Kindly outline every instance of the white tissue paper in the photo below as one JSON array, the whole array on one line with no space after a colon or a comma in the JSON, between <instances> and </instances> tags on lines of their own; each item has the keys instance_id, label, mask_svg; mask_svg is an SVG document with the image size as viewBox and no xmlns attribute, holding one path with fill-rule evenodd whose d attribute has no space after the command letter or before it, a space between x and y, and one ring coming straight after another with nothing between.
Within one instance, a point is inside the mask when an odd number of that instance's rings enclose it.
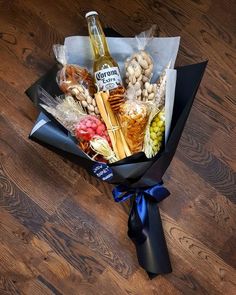
<instances>
[{"instance_id":1,"label":"white tissue paper","mask_svg":"<svg viewBox=\"0 0 236 295\"><path fill-rule=\"evenodd\" d=\"M173 111L174 102L175 94L175 89L176 83L177 71L173 69L167 69L166 72L167 78L166 85L165 104L165 143L166 145L169 136L171 124L172 117Z\"/></svg>"}]
</instances>

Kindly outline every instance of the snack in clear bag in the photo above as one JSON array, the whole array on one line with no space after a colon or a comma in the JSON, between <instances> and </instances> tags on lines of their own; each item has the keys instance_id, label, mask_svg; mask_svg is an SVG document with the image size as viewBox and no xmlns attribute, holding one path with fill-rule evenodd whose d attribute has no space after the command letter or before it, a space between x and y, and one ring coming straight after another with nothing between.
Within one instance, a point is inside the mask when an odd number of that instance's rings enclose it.
<instances>
[{"instance_id":1,"label":"snack in clear bag","mask_svg":"<svg viewBox=\"0 0 236 295\"><path fill-rule=\"evenodd\" d=\"M164 106L161 110L156 112L156 114L151 115L150 119L147 125L146 130L144 141L144 151L147 158L150 158L156 155L160 150L164 141L165 137L165 115Z\"/></svg>"},{"instance_id":2,"label":"snack in clear bag","mask_svg":"<svg viewBox=\"0 0 236 295\"><path fill-rule=\"evenodd\" d=\"M47 93L44 89L40 87L39 91L39 95L40 99L42 102L40 105L49 113L63 126L69 131L70 131L72 135L75 135L75 127L77 122L87 115L84 111L81 106L72 96L68 95L64 96L65 95L59 96L54 98Z\"/></svg>"},{"instance_id":3,"label":"snack in clear bag","mask_svg":"<svg viewBox=\"0 0 236 295\"><path fill-rule=\"evenodd\" d=\"M88 141L92 140L94 136L99 136L106 139L111 146L111 143L105 124L98 119L97 117L91 115L87 115L82 118L79 121L75 126L75 135L77 139L82 140Z\"/></svg>"},{"instance_id":4,"label":"snack in clear bag","mask_svg":"<svg viewBox=\"0 0 236 295\"><path fill-rule=\"evenodd\" d=\"M83 108L87 114L94 115L100 117L100 113L98 108L97 105L95 98L91 97L88 91L85 87L81 85L76 85L78 86L74 86L71 90L71 95L72 95L76 98Z\"/></svg>"},{"instance_id":5,"label":"snack in clear bag","mask_svg":"<svg viewBox=\"0 0 236 295\"><path fill-rule=\"evenodd\" d=\"M111 147L111 141L106 128L105 124L98 119L97 117L91 115L87 115L83 118L76 124L75 129L75 135L78 140L80 140L80 145L82 148L84 147L86 142L89 142L89 146L95 153L96 154L92 157L94 158L98 155L102 155L105 159L111 163L118 161L118 160L114 152Z\"/></svg>"},{"instance_id":6,"label":"snack in clear bag","mask_svg":"<svg viewBox=\"0 0 236 295\"><path fill-rule=\"evenodd\" d=\"M118 112L120 107L125 101L125 92L126 92L124 87L122 86L120 86L116 88L109 91L109 96L108 101L110 105L113 112L116 113Z\"/></svg>"},{"instance_id":7,"label":"snack in clear bag","mask_svg":"<svg viewBox=\"0 0 236 295\"><path fill-rule=\"evenodd\" d=\"M135 37L137 41L137 46L139 51L135 53L125 61L126 78L127 88L134 87L136 94L137 100L142 100L142 93L143 87L146 82L150 82L153 74L153 61L150 55L145 49L150 41L151 41L155 33L156 25L153 25L150 29L141 33Z\"/></svg>"},{"instance_id":8,"label":"snack in clear bag","mask_svg":"<svg viewBox=\"0 0 236 295\"><path fill-rule=\"evenodd\" d=\"M142 101L144 101L148 103L154 103L156 108L157 107L160 108L164 103L164 98L166 83L167 76L166 75L166 70L170 68L171 62L172 61L170 61L159 77L157 81L154 83L146 82L143 87L142 94Z\"/></svg>"},{"instance_id":9,"label":"snack in clear bag","mask_svg":"<svg viewBox=\"0 0 236 295\"><path fill-rule=\"evenodd\" d=\"M147 100L147 104L148 103L151 110L148 122L146 128L144 140L144 152L147 158L150 158L156 155L160 150L165 138L165 113L164 109L165 105L166 83L167 79L166 70L169 66L169 64L162 73L159 78L156 84L156 89L155 94L152 100Z\"/></svg>"},{"instance_id":10,"label":"snack in clear bag","mask_svg":"<svg viewBox=\"0 0 236 295\"><path fill-rule=\"evenodd\" d=\"M111 142L105 124L99 119L95 116L91 115L87 115L83 110L78 102L71 96L66 96L65 98L59 97L53 98L45 91L41 87L40 92L40 98L43 103L39 104L58 121L63 126L79 141L79 145L83 151L87 153L90 157L95 158L101 160L101 157L96 157L99 155L103 156L107 160L110 162L118 161L111 147Z\"/></svg>"},{"instance_id":11,"label":"snack in clear bag","mask_svg":"<svg viewBox=\"0 0 236 295\"><path fill-rule=\"evenodd\" d=\"M55 56L58 61L63 67L58 71L56 80L61 90L66 94L72 95L74 97L79 101L83 108L88 114L93 115L99 115L99 112L96 103L95 99L93 97L96 89L92 75L88 71L87 69L76 65L67 64L67 59L66 46L57 44L53 45L53 49Z\"/></svg>"},{"instance_id":12,"label":"snack in clear bag","mask_svg":"<svg viewBox=\"0 0 236 295\"><path fill-rule=\"evenodd\" d=\"M131 153L136 153L142 151L144 139L145 129L148 121L149 115L149 109L146 103L136 100L135 94L135 90L133 88L129 88L127 92L127 99L124 104L121 105L119 109L119 118L120 124L122 128L123 133L126 140L130 149Z\"/></svg>"},{"instance_id":13,"label":"snack in clear bag","mask_svg":"<svg viewBox=\"0 0 236 295\"><path fill-rule=\"evenodd\" d=\"M61 90L65 93L70 92L71 88L75 85L79 85L78 84L83 86L88 90L90 95L93 96L96 90L93 78L92 76L87 69L79 66L80 65L68 64L67 61L67 53L66 48L64 45L57 44L53 45L53 51L56 58L59 63L63 66L61 70L60 69L57 75L57 82Z\"/></svg>"}]
</instances>

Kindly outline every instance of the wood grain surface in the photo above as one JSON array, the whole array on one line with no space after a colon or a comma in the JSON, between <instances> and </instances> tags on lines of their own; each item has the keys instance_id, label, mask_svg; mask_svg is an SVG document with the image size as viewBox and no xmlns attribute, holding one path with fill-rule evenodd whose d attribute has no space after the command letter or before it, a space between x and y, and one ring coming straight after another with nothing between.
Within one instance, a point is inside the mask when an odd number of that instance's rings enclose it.
<instances>
[{"instance_id":1,"label":"wood grain surface","mask_svg":"<svg viewBox=\"0 0 236 295\"><path fill-rule=\"evenodd\" d=\"M30 0L0 0L0 294L55 295L129 294L138 295L146 294L165 295L236 294L236 133L236 25L236 2L232 0L197 0L136 1ZM189 64L209 59L209 63L176 154L164 178L165 183L172 195L159 205L173 268L173 273L150 280L138 264L133 244L126 235L128 211L128 204L115 204L111 195L112 186L99 181L88 175L86 171L28 139L30 132L38 113L24 92L32 83L49 70L54 63L52 44L63 42L66 35L87 35L87 29L84 14L89 10L98 10L105 27L109 26L125 36L133 36L152 24L157 23L159 36L182 36L177 65Z\"/></svg>"}]
</instances>

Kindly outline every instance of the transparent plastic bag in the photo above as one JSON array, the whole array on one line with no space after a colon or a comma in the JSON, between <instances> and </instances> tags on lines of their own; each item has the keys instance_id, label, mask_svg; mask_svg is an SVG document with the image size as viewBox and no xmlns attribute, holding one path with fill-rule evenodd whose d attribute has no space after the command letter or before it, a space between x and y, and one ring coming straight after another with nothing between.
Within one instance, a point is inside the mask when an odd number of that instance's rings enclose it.
<instances>
[{"instance_id":1,"label":"transparent plastic bag","mask_svg":"<svg viewBox=\"0 0 236 295\"><path fill-rule=\"evenodd\" d=\"M68 59L66 46L58 44L54 44L56 45L53 45L53 51L56 58L58 62L62 65L62 69L58 71L57 78L57 82L60 88L64 93L69 94L73 94L72 91L75 86L81 85L86 89L88 90L90 96L93 96L96 90L93 78L92 76L87 69L78 65L70 64L66 63Z\"/></svg>"},{"instance_id":2,"label":"transparent plastic bag","mask_svg":"<svg viewBox=\"0 0 236 295\"><path fill-rule=\"evenodd\" d=\"M99 136L104 138L111 144L105 124L98 119L97 117L91 115L87 115L80 119L80 120L75 126L75 135L77 139L82 140L91 141L94 137L95 136Z\"/></svg>"},{"instance_id":3,"label":"transparent plastic bag","mask_svg":"<svg viewBox=\"0 0 236 295\"><path fill-rule=\"evenodd\" d=\"M165 136L165 111L163 106L161 109L151 113L147 124L146 129L144 140L144 152L147 158L151 158L157 154L160 150L164 142Z\"/></svg>"},{"instance_id":4,"label":"transparent plastic bag","mask_svg":"<svg viewBox=\"0 0 236 295\"><path fill-rule=\"evenodd\" d=\"M154 23L148 30L144 31L139 34L135 36L135 38L137 42L137 47L139 51L144 50L146 50L145 49L149 42L150 43L155 34L156 28L157 27Z\"/></svg>"},{"instance_id":5,"label":"transparent plastic bag","mask_svg":"<svg viewBox=\"0 0 236 295\"><path fill-rule=\"evenodd\" d=\"M131 153L136 153L142 151L144 139L145 129L148 121L149 115L149 109L146 103L137 100L135 94L134 88L130 88L127 92L127 99L124 104L121 105L119 109L119 119L122 130L125 138L130 149Z\"/></svg>"},{"instance_id":6,"label":"transparent plastic bag","mask_svg":"<svg viewBox=\"0 0 236 295\"><path fill-rule=\"evenodd\" d=\"M63 126L74 136L75 134L75 127L77 123L82 118L87 115L84 111L81 106L73 97L69 95L64 95L53 98L51 95L49 95L41 86L39 90L39 95L40 99L42 102L40 105L49 113Z\"/></svg>"},{"instance_id":7,"label":"transparent plastic bag","mask_svg":"<svg viewBox=\"0 0 236 295\"><path fill-rule=\"evenodd\" d=\"M111 147L111 143L110 138L108 134L107 129L104 123L94 115L87 115L83 110L80 105L72 96L60 97L53 98L45 91L41 88L40 98L42 102L41 106L49 113L63 126L79 141L79 145L84 152L94 159L101 161L102 159L101 157L95 158L99 155L103 156L106 161L107 159L110 163L117 161L114 153Z\"/></svg>"},{"instance_id":8,"label":"transparent plastic bag","mask_svg":"<svg viewBox=\"0 0 236 295\"><path fill-rule=\"evenodd\" d=\"M152 100L146 100L149 105L151 111L148 122L146 128L144 140L144 146L143 150L147 158L151 158L157 154L160 150L163 142L165 138L165 110L164 112L166 93L166 81L167 77L166 72L167 66L165 70L161 74L158 80L155 84L150 84L150 85L155 85L155 91ZM145 88L148 89L149 85Z\"/></svg>"},{"instance_id":9,"label":"transparent plastic bag","mask_svg":"<svg viewBox=\"0 0 236 295\"><path fill-rule=\"evenodd\" d=\"M67 51L65 46L57 44L53 45L53 49L55 56L58 61L62 66L61 70L58 71L56 79L59 86L62 91L66 94L73 96L80 104L83 109L87 114L99 116L99 111L95 100L93 96L95 92L95 86L94 81L91 75L86 68L81 67L77 65L67 64Z\"/></svg>"},{"instance_id":10,"label":"transparent plastic bag","mask_svg":"<svg viewBox=\"0 0 236 295\"><path fill-rule=\"evenodd\" d=\"M156 25L153 25L150 29L141 33L135 37L137 41L137 45L138 51L133 54L132 56L127 59L125 63L126 77L126 81L128 88L134 86L137 91L138 91L137 96L138 100L142 100L142 95L140 91L139 91L143 86L145 82L149 82L151 80L153 73L153 66L154 66L152 58L148 52L145 49L151 41L154 36L156 28Z\"/></svg>"},{"instance_id":11,"label":"transparent plastic bag","mask_svg":"<svg viewBox=\"0 0 236 295\"><path fill-rule=\"evenodd\" d=\"M147 157L150 158L156 155L160 150L163 144L167 142L170 129L175 93L176 74L176 70L169 69L170 62L165 69L161 74L158 81L156 83L157 87L155 96L153 100L148 102L151 111L146 129L144 140L144 151Z\"/></svg>"}]
</instances>

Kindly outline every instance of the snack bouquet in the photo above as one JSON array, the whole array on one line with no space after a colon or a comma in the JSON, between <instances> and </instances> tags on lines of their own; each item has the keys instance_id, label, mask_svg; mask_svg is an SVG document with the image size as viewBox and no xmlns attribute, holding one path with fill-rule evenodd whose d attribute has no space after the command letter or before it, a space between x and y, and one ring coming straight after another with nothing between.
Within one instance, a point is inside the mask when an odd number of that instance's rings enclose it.
<instances>
[{"instance_id":1,"label":"snack bouquet","mask_svg":"<svg viewBox=\"0 0 236 295\"><path fill-rule=\"evenodd\" d=\"M29 137L82 166L92 175L102 180L116 185L112 193L116 202L130 200L131 207L128 225L128 235L135 244L139 263L146 270L150 277L172 271L157 204L170 194L163 185L162 178L171 161L176 149L204 71L206 63L197 64L173 69L179 45L179 37L171 38L154 38L155 26L133 38L111 37L106 38L96 12L91 12L86 15L88 25L89 37L76 36L66 38L64 45L54 45L53 50L58 63L55 67L26 91L29 96L42 111Z\"/></svg>"}]
</instances>

